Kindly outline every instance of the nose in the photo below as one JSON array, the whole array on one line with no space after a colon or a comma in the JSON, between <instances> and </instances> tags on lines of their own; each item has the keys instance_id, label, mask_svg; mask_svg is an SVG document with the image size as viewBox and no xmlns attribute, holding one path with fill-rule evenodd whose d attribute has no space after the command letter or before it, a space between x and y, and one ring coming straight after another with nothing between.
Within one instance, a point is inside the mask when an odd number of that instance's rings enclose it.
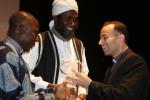
<instances>
[{"instance_id":1,"label":"nose","mask_svg":"<svg viewBox=\"0 0 150 100\"><path fill-rule=\"evenodd\" d=\"M70 24L72 27L76 27L78 23L77 22L77 21L72 20L70 23Z\"/></svg>"},{"instance_id":2,"label":"nose","mask_svg":"<svg viewBox=\"0 0 150 100\"><path fill-rule=\"evenodd\" d=\"M73 26L75 26L76 25L74 21L72 21L71 24Z\"/></svg>"},{"instance_id":3,"label":"nose","mask_svg":"<svg viewBox=\"0 0 150 100\"><path fill-rule=\"evenodd\" d=\"M100 45L102 45L102 40L100 39L98 43Z\"/></svg>"},{"instance_id":4,"label":"nose","mask_svg":"<svg viewBox=\"0 0 150 100\"><path fill-rule=\"evenodd\" d=\"M74 26L78 24L78 19L76 18L71 18L73 19L69 19L71 20L69 21L72 26Z\"/></svg>"}]
</instances>

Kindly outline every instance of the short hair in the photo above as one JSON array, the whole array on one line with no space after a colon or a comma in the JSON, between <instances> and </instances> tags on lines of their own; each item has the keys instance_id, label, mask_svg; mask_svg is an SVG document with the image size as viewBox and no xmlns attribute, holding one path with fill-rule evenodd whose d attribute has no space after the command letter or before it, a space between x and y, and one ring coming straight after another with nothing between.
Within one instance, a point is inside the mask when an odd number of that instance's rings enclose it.
<instances>
[{"instance_id":1,"label":"short hair","mask_svg":"<svg viewBox=\"0 0 150 100\"><path fill-rule=\"evenodd\" d=\"M39 26L39 22L38 21L34 16L27 12L23 11L18 11L14 13L10 16L9 23L8 35L11 35L11 33L15 32L18 25L25 23L28 23L32 21L37 25L38 28Z\"/></svg>"},{"instance_id":2,"label":"short hair","mask_svg":"<svg viewBox=\"0 0 150 100\"><path fill-rule=\"evenodd\" d=\"M114 25L114 29L125 36L125 41L127 44L128 38L128 30L125 24L121 22L117 21L108 21L104 23L103 26L105 26L109 24L113 24Z\"/></svg>"},{"instance_id":3,"label":"short hair","mask_svg":"<svg viewBox=\"0 0 150 100\"><path fill-rule=\"evenodd\" d=\"M28 12L18 11L14 13L10 16L9 23L9 30L8 35L10 31L14 32L19 24L20 24L27 19L25 15L23 14Z\"/></svg>"}]
</instances>

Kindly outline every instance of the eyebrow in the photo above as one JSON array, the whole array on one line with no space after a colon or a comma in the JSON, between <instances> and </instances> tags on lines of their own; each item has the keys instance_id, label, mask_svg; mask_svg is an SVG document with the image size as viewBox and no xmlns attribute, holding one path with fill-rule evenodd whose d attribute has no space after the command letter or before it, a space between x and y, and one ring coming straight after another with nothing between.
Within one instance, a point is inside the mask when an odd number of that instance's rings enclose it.
<instances>
[{"instance_id":1,"label":"eyebrow","mask_svg":"<svg viewBox=\"0 0 150 100\"><path fill-rule=\"evenodd\" d=\"M99 36L102 37L106 36L107 35L103 34L101 35Z\"/></svg>"}]
</instances>

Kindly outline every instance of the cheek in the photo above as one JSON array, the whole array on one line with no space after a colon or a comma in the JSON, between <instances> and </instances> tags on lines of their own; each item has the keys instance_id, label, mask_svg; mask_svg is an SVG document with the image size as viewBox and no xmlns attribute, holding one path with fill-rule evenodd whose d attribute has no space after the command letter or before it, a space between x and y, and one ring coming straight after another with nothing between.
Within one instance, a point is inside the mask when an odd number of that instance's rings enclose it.
<instances>
[{"instance_id":1,"label":"cheek","mask_svg":"<svg viewBox=\"0 0 150 100\"><path fill-rule=\"evenodd\" d=\"M116 43L115 39L111 38L110 38L105 42L109 45L111 45L116 44Z\"/></svg>"},{"instance_id":2,"label":"cheek","mask_svg":"<svg viewBox=\"0 0 150 100\"><path fill-rule=\"evenodd\" d=\"M28 35L24 35L22 38L22 42L23 41L25 45L29 46L33 45L33 44L35 41L35 37L34 37L30 35L26 36Z\"/></svg>"},{"instance_id":3,"label":"cheek","mask_svg":"<svg viewBox=\"0 0 150 100\"><path fill-rule=\"evenodd\" d=\"M115 41L113 41L109 43L109 46L111 50L116 51L116 49L117 49L119 44Z\"/></svg>"}]
</instances>

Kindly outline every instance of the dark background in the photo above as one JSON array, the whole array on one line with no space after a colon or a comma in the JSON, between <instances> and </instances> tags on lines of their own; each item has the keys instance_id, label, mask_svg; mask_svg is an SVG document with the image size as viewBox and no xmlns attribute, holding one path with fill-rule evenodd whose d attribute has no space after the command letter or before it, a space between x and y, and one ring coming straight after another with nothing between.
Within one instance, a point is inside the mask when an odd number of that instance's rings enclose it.
<instances>
[{"instance_id":1,"label":"dark background","mask_svg":"<svg viewBox=\"0 0 150 100\"><path fill-rule=\"evenodd\" d=\"M114 0L77 0L79 8L79 28L78 28L76 36L82 40L84 44L86 51L87 62L89 67L90 72L89 75L92 79L102 81L104 76L104 74L111 60L110 56L109 58L104 56L100 46L98 45L99 37L99 32L104 22L110 20L116 20L124 22L127 26L129 31L129 40L128 44L131 49L135 52L141 55L146 61L149 67L150 65L150 52L149 54L150 48L149 49L150 45L149 39L150 40L149 36L150 32L149 33L150 27L150 10L149 12L150 7L149 3L143 0L142 1L122 0L118 1ZM40 24L40 32L48 30L48 25L50 20L52 19L51 14L51 7L52 1L50 0L21 0L20 3L20 10L24 10L29 12L31 13L39 20Z\"/></svg>"}]
</instances>

